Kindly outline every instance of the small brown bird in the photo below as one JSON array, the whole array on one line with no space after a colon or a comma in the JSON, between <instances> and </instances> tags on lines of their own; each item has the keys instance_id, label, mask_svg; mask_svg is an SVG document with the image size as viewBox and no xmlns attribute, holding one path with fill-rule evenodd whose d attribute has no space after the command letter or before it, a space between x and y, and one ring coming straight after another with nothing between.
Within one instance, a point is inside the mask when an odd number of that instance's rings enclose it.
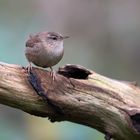
<instances>
[{"instance_id":1,"label":"small brown bird","mask_svg":"<svg viewBox=\"0 0 140 140\"><path fill-rule=\"evenodd\" d=\"M52 66L56 65L62 58L63 56L64 50L63 43L63 39L68 38L68 36L62 36L61 34L53 32L49 32L45 31L47 32L42 32L38 33L35 35L30 35L30 36L26 43L25 55L26 57L29 62L29 67L28 65L27 69L29 73L31 69L32 71L32 67L31 63L32 63L40 67L41 67L45 68L50 67L53 76L53 71Z\"/></svg>"}]
</instances>

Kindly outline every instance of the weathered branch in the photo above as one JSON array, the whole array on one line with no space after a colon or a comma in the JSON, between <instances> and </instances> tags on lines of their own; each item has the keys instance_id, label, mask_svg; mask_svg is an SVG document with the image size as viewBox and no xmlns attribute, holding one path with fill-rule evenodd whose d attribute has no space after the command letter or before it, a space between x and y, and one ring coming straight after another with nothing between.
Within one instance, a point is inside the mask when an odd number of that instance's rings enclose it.
<instances>
[{"instance_id":1,"label":"weathered branch","mask_svg":"<svg viewBox=\"0 0 140 140\"><path fill-rule=\"evenodd\" d=\"M74 65L68 65L58 70L54 82L49 72L41 69L33 68L32 74L28 75L25 69L19 66L0 63L0 103L17 108L29 113L37 116L48 117L52 121L63 121L65 120L89 126L98 130L106 135L105 139L126 140L140 140L140 88L133 83L123 82L115 80L105 77L83 67Z\"/></svg>"}]
</instances>

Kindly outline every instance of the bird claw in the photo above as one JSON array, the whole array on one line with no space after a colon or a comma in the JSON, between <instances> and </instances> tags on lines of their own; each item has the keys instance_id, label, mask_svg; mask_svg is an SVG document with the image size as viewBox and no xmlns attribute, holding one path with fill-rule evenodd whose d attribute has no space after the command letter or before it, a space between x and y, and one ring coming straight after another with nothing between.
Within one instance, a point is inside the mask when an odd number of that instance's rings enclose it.
<instances>
[{"instance_id":1,"label":"bird claw","mask_svg":"<svg viewBox=\"0 0 140 140\"><path fill-rule=\"evenodd\" d=\"M32 66L30 62L28 66L26 66L27 73L28 73L29 75L32 70Z\"/></svg>"},{"instance_id":2,"label":"bird claw","mask_svg":"<svg viewBox=\"0 0 140 140\"><path fill-rule=\"evenodd\" d=\"M52 67L50 67L51 71L50 74L53 80L53 82L56 78L56 74Z\"/></svg>"},{"instance_id":3,"label":"bird claw","mask_svg":"<svg viewBox=\"0 0 140 140\"><path fill-rule=\"evenodd\" d=\"M52 72L50 74L54 82L55 78L56 80L56 75L54 71L50 71Z\"/></svg>"},{"instance_id":4,"label":"bird claw","mask_svg":"<svg viewBox=\"0 0 140 140\"><path fill-rule=\"evenodd\" d=\"M49 68L51 69L50 76L52 77L53 81L56 79L56 74L52 67ZM29 63L28 67L27 65L25 69L26 69L28 74L30 74L33 68L32 67L31 63Z\"/></svg>"}]
</instances>

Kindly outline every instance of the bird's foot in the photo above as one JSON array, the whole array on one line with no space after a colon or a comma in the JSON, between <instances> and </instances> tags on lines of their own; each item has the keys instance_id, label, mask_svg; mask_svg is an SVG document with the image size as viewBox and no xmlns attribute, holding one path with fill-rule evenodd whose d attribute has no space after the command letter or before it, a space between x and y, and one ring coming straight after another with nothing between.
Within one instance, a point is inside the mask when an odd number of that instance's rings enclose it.
<instances>
[{"instance_id":1,"label":"bird's foot","mask_svg":"<svg viewBox=\"0 0 140 140\"><path fill-rule=\"evenodd\" d=\"M56 74L52 67L50 67L51 71L50 74L53 80L53 82L56 78Z\"/></svg>"},{"instance_id":2,"label":"bird's foot","mask_svg":"<svg viewBox=\"0 0 140 140\"><path fill-rule=\"evenodd\" d=\"M28 66L26 66L27 73L28 73L29 75L32 70L32 66L30 62Z\"/></svg>"}]
</instances>

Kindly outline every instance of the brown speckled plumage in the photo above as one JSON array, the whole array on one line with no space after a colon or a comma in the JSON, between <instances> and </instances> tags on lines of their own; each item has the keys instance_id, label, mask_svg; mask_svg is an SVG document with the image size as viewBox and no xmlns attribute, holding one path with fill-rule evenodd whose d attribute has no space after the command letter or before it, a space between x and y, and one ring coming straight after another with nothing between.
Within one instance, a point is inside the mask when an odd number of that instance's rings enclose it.
<instances>
[{"instance_id":1,"label":"brown speckled plumage","mask_svg":"<svg viewBox=\"0 0 140 140\"><path fill-rule=\"evenodd\" d=\"M30 64L30 68L32 63L40 67L47 68L45 67L50 67L50 68L55 65L62 59L64 51L63 44L63 39L68 37L63 37L63 36L57 33L53 32L40 32L35 35L31 35L29 39L27 40L26 45L25 53L26 57Z\"/></svg>"}]
</instances>

